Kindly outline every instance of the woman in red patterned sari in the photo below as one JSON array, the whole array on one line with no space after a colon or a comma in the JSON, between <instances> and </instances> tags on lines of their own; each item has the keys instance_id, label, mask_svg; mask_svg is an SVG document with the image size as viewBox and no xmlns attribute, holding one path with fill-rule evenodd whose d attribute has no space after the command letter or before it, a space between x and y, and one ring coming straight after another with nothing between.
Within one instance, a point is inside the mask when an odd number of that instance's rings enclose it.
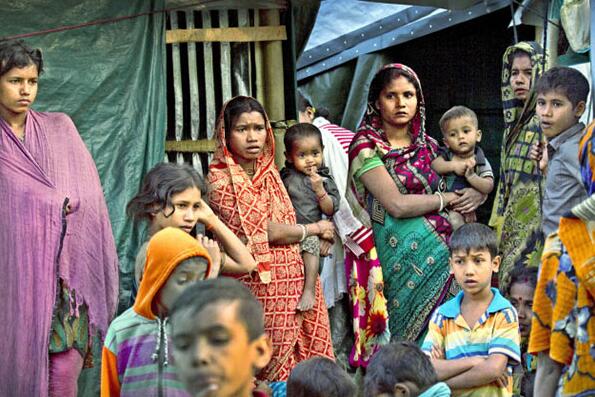
<instances>
[{"instance_id":1,"label":"woman in red patterned sari","mask_svg":"<svg viewBox=\"0 0 595 397\"><path fill-rule=\"evenodd\" d=\"M210 205L224 223L244 241L258 264L257 271L240 278L250 289L263 305L265 313L265 329L273 343L273 357L270 364L258 375L259 379L271 381L286 380L292 368L299 362L314 356L333 357L328 317L319 282L316 286L316 302L314 308L305 312L298 312L297 307L304 285L304 271L298 243L308 236L316 235L324 239L332 239L333 229L332 223L325 221L304 225L297 224L293 207L274 164L274 139L272 130L263 107L253 98L239 96L224 104L217 123L217 147L208 174Z\"/></svg>"}]
</instances>

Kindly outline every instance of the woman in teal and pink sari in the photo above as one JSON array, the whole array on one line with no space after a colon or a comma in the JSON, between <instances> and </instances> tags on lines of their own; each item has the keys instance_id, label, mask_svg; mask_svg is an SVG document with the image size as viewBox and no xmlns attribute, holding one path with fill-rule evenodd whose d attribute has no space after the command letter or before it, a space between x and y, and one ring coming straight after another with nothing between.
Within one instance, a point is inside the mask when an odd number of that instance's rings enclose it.
<instances>
[{"instance_id":1,"label":"woman in teal and pink sari","mask_svg":"<svg viewBox=\"0 0 595 397\"><path fill-rule=\"evenodd\" d=\"M447 244L452 229L443 210L449 205L467 210L478 205L483 198L481 194L471 191L456 193L442 192L440 178L431 168L431 162L437 156L438 147L437 142L425 133L425 105L419 80L413 70L404 65L392 64L384 67L376 74L370 86L368 110L352 142L349 155L350 165L349 176L350 190L348 198L356 216L365 225L372 228L380 262L389 318L389 327L392 340L420 340L425 332L428 318L436 307L443 302L453 284L448 267L449 250ZM380 280L352 280L364 288L368 285L383 286ZM379 272L367 269L371 277L380 277Z\"/></svg>"}]
</instances>

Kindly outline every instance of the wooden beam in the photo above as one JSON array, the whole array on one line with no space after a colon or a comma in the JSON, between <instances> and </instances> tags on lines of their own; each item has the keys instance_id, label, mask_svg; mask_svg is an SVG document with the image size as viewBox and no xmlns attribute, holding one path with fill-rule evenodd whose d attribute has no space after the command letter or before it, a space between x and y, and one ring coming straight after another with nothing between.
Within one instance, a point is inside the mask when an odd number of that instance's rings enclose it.
<instances>
[{"instance_id":1,"label":"wooden beam","mask_svg":"<svg viewBox=\"0 0 595 397\"><path fill-rule=\"evenodd\" d=\"M175 141L169 140L165 142L165 151L168 152L191 153L211 153L215 151L216 145L216 139L200 139L198 140L187 140Z\"/></svg>"},{"instance_id":2,"label":"wooden beam","mask_svg":"<svg viewBox=\"0 0 595 397\"><path fill-rule=\"evenodd\" d=\"M166 43L169 44L185 42L247 42L270 41L276 41L287 40L286 26L261 26L259 27L237 27L215 28L191 29L175 29L166 31Z\"/></svg>"}]
</instances>

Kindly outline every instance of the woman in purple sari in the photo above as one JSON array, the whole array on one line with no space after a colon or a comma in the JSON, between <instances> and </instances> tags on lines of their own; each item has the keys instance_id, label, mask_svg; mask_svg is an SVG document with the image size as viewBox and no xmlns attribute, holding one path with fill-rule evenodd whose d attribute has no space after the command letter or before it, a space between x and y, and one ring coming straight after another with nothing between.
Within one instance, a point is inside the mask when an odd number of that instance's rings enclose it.
<instances>
[{"instance_id":1,"label":"woman in purple sari","mask_svg":"<svg viewBox=\"0 0 595 397\"><path fill-rule=\"evenodd\" d=\"M118 265L113 237L102 189L94 162L70 118L62 113L36 112L30 108L37 94L37 82L43 66L40 51L31 49L22 42L1 42L0 47L0 203L0 256L0 300L5 306L0 319L1 350L4 362L0 367L0 396L76 396L78 375L85 364L90 364L90 344L93 337L104 333L116 309L118 284Z\"/></svg>"}]
</instances>

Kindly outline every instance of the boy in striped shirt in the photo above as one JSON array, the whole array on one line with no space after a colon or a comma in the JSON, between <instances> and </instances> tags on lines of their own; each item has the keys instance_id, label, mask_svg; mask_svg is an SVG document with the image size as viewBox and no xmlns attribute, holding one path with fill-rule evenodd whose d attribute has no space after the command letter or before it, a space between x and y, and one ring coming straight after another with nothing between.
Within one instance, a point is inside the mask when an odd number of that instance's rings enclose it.
<instances>
[{"instance_id":1,"label":"boy in striped shirt","mask_svg":"<svg viewBox=\"0 0 595 397\"><path fill-rule=\"evenodd\" d=\"M421 349L430 356L439 380L448 383L455 396L512 396L512 367L520 362L520 338L517 314L510 302L503 297L497 289L491 287L492 273L498 271L501 259L497 254L497 246L496 235L488 226L475 223L464 225L452 234L450 242L451 253L450 262L451 272L463 290L455 297L438 308L431 320L428 333Z\"/></svg>"}]
</instances>

